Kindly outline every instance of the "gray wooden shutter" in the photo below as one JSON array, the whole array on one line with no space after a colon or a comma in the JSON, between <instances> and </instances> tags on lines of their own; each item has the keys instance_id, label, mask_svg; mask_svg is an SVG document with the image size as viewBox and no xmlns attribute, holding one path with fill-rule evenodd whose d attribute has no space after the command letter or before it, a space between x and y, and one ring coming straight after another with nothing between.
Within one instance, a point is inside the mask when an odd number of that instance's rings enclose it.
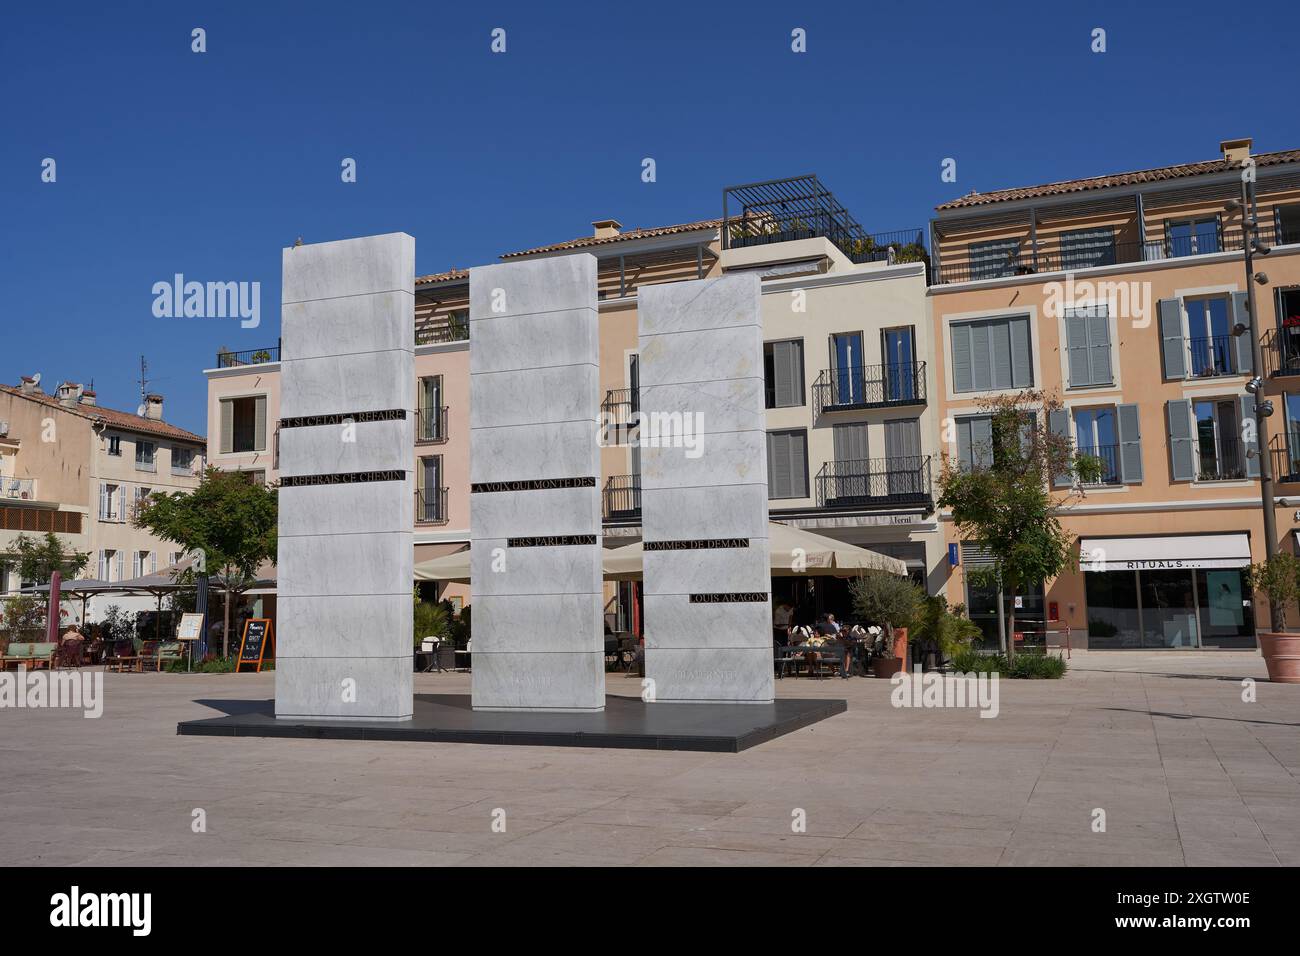
<instances>
[{"instance_id":1,"label":"gray wooden shutter","mask_svg":"<svg viewBox=\"0 0 1300 956\"><path fill-rule=\"evenodd\" d=\"M789 434L791 486L791 497L808 497L807 437L806 432L794 432Z\"/></svg>"},{"instance_id":2,"label":"gray wooden shutter","mask_svg":"<svg viewBox=\"0 0 1300 956\"><path fill-rule=\"evenodd\" d=\"M1070 419L1069 412L1063 409L1050 410L1048 423L1050 431L1055 435L1069 442L1071 437L1070 432ZM1072 475L1067 471L1055 475L1053 479L1053 485L1057 487L1068 486L1072 483Z\"/></svg>"},{"instance_id":3,"label":"gray wooden shutter","mask_svg":"<svg viewBox=\"0 0 1300 956\"><path fill-rule=\"evenodd\" d=\"M788 373L791 395L791 405L800 406L804 404L804 378L803 355L803 344L802 340L788 342Z\"/></svg>"},{"instance_id":4,"label":"gray wooden shutter","mask_svg":"<svg viewBox=\"0 0 1300 956\"><path fill-rule=\"evenodd\" d=\"M1090 374L1090 383L1094 385L1109 384L1113 381L1111 362L1111 344L1109 338L1109 317L1106 309L1101 309L1088 316L1086 320Z\"/></svg>"},{"instance_id":5,"label":"gray wooden shutter","mask_svg":"<svg viewBox=\"0 0 1300 956\"><path fill-rule=\"evenodd\" d=\"M1168 422L1172 475L1174 481L1188 481L1196 478L1195 459L1193 444L1192 411L1190 399L1169 400L1166 404Z\"/></svg>"},{"instance_id":6,"label":"gray wooden shutter","mask_svg":"<svg viewBox=\"0 0 1300 956\"><path fill-rule=\"evenodd\" d=\"M1162 344L1164 378L1169 379L1185 379L1187 375L1187 358L1182 326L1181 299L1161 299L1158 304L1159 321Z\"/></svg>"},{"instance_id":7,"label":"gray wooden shutter","mask_svg":"<svg viewBox=\"0 0 1300 956\"><path fill-rule=\"evenodd\" d=\"M768 433L769 486L769 498L791 498L791 474L790 435L786 433Z\"/></svg>"},{"instance_id":8,"label":"gray wooden shutter","mask_svg":"<svg viewBox=\"0 0 1300 956\"><path fill-rule=\"evenodd\" d=\"M1009 321L1010 353L1010 360L1012 376L1011 387L1024 388L1033 385L1029 322L1027 317L1019 317Z\"/></svg>"},{"instance_id":9,"label":"gray wooden shutter","mask_svg":"<svg viewBox=\"0 0 1300 956\"><path fill-rule=\"evenodd\" d=\"M1119 445L1119 465L1120 479L1125 483L1141 482L1143 478L1139 408L1138 404L1122 404L1117 407L1117 429Z\"/></svg>"},{"instance_id":10,"label":"gray wooden shutter","mask_svg":"<svg viewBox=\"0 0 1300 956\"><path fill-rule=\"evenodd\" d=\"M832 430L835 460L839 462L852 461L864 461L870 458L868 450L868 427L866 423L845 423L834 425Z\"/></svg>"},{"instance_id":11,"label":"gray wooden shutter","mask_svg":"<svg viewBox=\"0 0 1300 956\"><path fill-rule=\"evenodd\" d=\"M984 468L991 467L993 463L992 434L992 420L990 416L981 416L970 419L971 451L971 458L972 466Z\"/></svg>"},{"instance_id":12,"label":"gray wooden shutter","mask_svg":"<svg viewBox=\"0 0 1300 956\"><path fill-rule=\"evenodd\" d=\"M955 422L957 437L957 461L959 469L963 471L970 471L972 464L972 423L970 419L959 419Z\"/></svg>"},{"instance_id":13,"label":"gray wooden shutter","mask_svg":"<svg viewBox=\"0 0 1300 956\"><path fill-rule=\"evenodd\" d=\"M989 326L987 322L971 323L971 360L973 389L978 390L987 390L992 388L992 363L989 336Z\"/></svg>"},{"instance_id":14,"label":"gray wooden shutter","mask_svg":"<svg viewBox=\"0 0 1300 956\"><path fill-rule=\"evenodd\" d=\"M886 457L891 460L912 459L920 457L920 434L919 419L912 418L885 421Z\"/></svg>"},{"instance_id":15,"label":"gray wooden shutter","mask_svg":"<svg viewBox=\"0 0 1300 956\"><path fill-rule=\"evenodd\" d=\"M997 389L1012 388L1014 381L1013 359L1011 324L1008 320L987 324L992 370L991 387Z\"/></svg>"},{"instance_id":16,"label":"gray wooden shutter","mask_svg":"<svg viewBox=\"0 0 1300 956\"><path fill-rule=\"evenodd\" d=\"M784 341L773 343L773 364L775 403L777 407L786 407L802 405L801 342Z\"/></svg>"},{"instance_id":17,"label":"gray wooden shutter","mask_svg":"<svg viewBox=\"0 0 1300 956\"><path fill-rule=\"evenodd\" d=\"M1091 378L1087 320L1083 315L1071 311L1065 319L1066 333L1067 366L1069 377L1069 385L1075 387L1094 384Z\"/></svg>"},{"instance_id":18,"label":"gray wooden shutter","mask_svg":"<svg viewBox=\"0 0 1300 956\"><path fill-rule=\"evenodd\" d=\"M1238 434L1241 444L1247 477L1255 478L1260 476L1260 452L1255 417L1256 405L1254 396L1248 394L1239 397L1239 413ZM1253 436L1250 442L1246 440L1245 435Z\"/></svg>"},{"instance_id":19,"label":"gray wooden shutter","mask_svg":"<svg viewBox=\"0 0 1300 956\"><path fill-rule=\"evenodd\" d=\"M254 449L260 451L266 449L266 396L257 396L255 400L254 412L255 416L255 426Z\"/></svg>"},{"instance_id":20,"label":"gray wooden shutter","mask_svg":"<svg viewBox=\"0 0 1300 956\"><path fill-rule=\"evenodd\" d=\"M1234 325L1244 325L1247 331L1235 337L1236 361L1236 372L1249 373L1253 372L1253 344L1254 328L1248 305L1248 292L1233 292L1231 299L1231 320Z\"/></svg>"},{"instance_id":21,"label":"gray wooden shutter","mask_svg":"<svg viewBox=\"0 0 1300 956\"><path fill-rule=\"evenodd\" d=\"M974 384L971 328L970 324L951 325L951 336L953 371L953 387L955 392L967 392L975 390Z\"/></svg>"},{"instance_id":22,"label":"gray wooden shutter","mask_svg":"<svg viewBox=\"0 0 1300 956\"><path fill-rule=\"evenodd\" d=\"M221 399L220 404L220 453L225 454L231 453L233 449L233 402L229 399Z\"/></svg>"}]
</instances>

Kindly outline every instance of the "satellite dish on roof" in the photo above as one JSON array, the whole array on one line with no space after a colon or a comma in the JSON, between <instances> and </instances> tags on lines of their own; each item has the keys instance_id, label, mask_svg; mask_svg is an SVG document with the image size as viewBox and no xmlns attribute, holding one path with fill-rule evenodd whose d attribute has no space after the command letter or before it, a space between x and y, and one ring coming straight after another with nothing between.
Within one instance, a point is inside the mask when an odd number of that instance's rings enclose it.
<instances>
[{"instance_id":1,"label":"satellite dish on roof","mask_svg":"<svg viewBox=\"0 0 1300 956\"><path fill-rule=\"evenodd\" d=\"M137 416L142 417L146 417L147 411L147 406L144 404L140 404L137 409Z\"/></svg>"},{"instance_id":2,"label":"satellite dish on roof","mask_svg":"<svg viewBox=\"0 0 1300 956\"><path fill-rule=\"evenodd\" d=\"M36 372L32 375L31 380L33 385L39 384L41 380L41 372Z\"/></svg>"}]
</instances>

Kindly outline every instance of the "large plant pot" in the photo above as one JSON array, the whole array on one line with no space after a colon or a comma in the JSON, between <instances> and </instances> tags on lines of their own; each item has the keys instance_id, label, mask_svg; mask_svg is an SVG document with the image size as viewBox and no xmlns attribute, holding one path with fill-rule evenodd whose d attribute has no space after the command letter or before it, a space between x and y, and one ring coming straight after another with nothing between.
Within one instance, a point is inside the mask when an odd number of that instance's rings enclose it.
<instances>
[{"instance_id":1,"label":"large plant pot","mask_svg":"<svg viewBox=\"0 0 1300 956\"><path fill-rule=\"evenodd\" d=\"M1265 661L1270 682L1281 683L1300 683L1300 633L1261 632L1258 636L1261 652Z\"/></svg>"},{"instance_id":2,"label":"large plant pot","mask_svg":"<svg viewBox=\"0 0 1300 956\"><path fill-rule=\"evenodd\" d=\"M873 659L871 663L874 676L881 678L889 678L906 669L907 639L907 628L899 628L894 630L893 654L888 657L880 657Z\"/></svg>"}]
</instances>

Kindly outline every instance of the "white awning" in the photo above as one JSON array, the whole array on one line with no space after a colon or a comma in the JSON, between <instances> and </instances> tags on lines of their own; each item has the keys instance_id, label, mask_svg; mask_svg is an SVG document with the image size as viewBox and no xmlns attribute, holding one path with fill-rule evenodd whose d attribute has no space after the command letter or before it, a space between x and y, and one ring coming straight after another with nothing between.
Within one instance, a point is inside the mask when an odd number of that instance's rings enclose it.
<instances>
[{"instance_id":1,"label":"white awning","mask_svg":"<svg viewBox=\"0 0 1300 956\"><path fill-rule=\"evenodd\" d=\"M1248 566L1251 562L1248 536L1243 533L1180 535L1122 538L1080 538L1080 567L1084 572L1143 570L1237 568Z\"/></svg>"}]
</instances>

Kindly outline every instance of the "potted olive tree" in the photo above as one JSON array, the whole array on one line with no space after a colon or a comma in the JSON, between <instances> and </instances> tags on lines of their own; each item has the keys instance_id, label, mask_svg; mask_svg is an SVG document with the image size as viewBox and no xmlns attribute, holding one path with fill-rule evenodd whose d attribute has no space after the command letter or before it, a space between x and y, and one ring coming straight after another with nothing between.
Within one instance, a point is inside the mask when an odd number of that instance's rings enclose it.
<instances>
[{"instance_id":1,"label":"potted olive tree","mask_svg":"<svg viewBox=\"0 0 1300 956\"><path fill-rule=\"evenodd\" d=\"M872 662L873 673L878 677L890 677L906 668L907 644L907 629L918 615L925 594L907 578L882 571L868 571L852 582L850 586L855 613L870 623L880 625L883 629L880 651Z\"/></svg>"},{"instance_id":2,"label":"potted olive tree","mask_svg":"<svg viewBox=\"0 0 1300 956\"><path fill-rule=\"evenodd\" d=\"M1262 592L1267 596L1274 621L1282 621L1282 631L1267 631L1258 633L1260 649L1266 665L1270 682L1300 683L1300 634L1285 632L1285 607L1300 594L1300 560L1288 553L1277 553L1250 567L1247 573L1248 583L1253 590Z\"/></svg>"}]
</instances>

